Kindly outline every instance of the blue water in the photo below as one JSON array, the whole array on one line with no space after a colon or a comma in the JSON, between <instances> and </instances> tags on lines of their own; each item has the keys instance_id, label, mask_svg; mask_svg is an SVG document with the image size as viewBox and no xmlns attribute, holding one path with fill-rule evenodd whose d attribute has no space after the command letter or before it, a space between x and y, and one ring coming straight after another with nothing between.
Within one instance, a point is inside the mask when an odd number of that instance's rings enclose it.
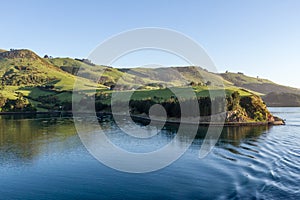
<instances>
[{"instance_id":1,"label":"blue water","mask_svg":"<svg viewBox=\"0 0 300 200\"><path fill-rule=\"evenodd\" d=\"M201 128L193 143L183 156L175 162L164 169L144 174L133 174L117 171L102 164L90 155L81 142L74 127L72 119L68 118L57 118L41 117L37 118L0 116L0 199L154 199L269 199L300 199L300 108L269 108L274 114L285 119L287 124L283 126L265 127L225 127L216 146L208 156L203 159L199 159L198 154L205 135L205 128ZM174 127L167 127L154 138L154 142L144 144L147 149L160 147L172 139L176 133ZM124 147L134 150L134 144L122 143L124 136L110 119L100 122L101 126L109 128L113 141ZM135 145L140 148L141 143Z\"/></svg>"}]
</instances>

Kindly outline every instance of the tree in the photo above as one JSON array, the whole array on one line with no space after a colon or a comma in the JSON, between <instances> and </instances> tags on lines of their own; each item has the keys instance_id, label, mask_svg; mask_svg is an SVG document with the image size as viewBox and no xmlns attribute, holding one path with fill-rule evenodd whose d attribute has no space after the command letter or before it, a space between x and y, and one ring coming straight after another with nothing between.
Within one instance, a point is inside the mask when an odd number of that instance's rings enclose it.
<instances>
[{"instance_id":1,"label":"tree","mask_svg":"<svg viewBox=\"0 0 300 200\"><path fill-rule=\"evenodd\" d=\"M207 81L206 84L206 86L209 86L213 83L211 81Z\"/></svg>"},{"instance_id":2,"label":"tree","mask_svg":"<svg viewBox=\"0 0 300 200\"><path fill-rule=\"evenodd\" d=\"M6 104L7 98L2 95L1 93L0 95L0 111L1 111L3 106Z\"/></svg>"},{"instance_id":3,"label":"tree","mask_svg":"<svg viewBox=\"0 0 300 200\"><path fill-rule=\"evenodd\" d=\"M240 103L240 99L241 99L240 95L238 91L234 91L236 92L233 92L231 96L232 98L232 110L234 110L238 109Z\"/></svg>"},{"instance_id":4,"label":"tree","mask_svg":"<svg viewBox=\"0 0 300 200\"><path fill-rule=\"evenodd\" d=\"M15 102L15 106L14 104L15 109L19 110L23 110L26 105L27 104L26 99L23 98L23 94L20 92L19 91L18 96Z\"/></svg>"},{"instance_id":5,"label":"tree","mask_svg":"<svg viewBox=\"0 0 300 200\"><path fill-rule=\"evenodd\" d=\"M191 86L195 86L195 82L193 81L191 81L189 85Z\"/></svg>"},{"instance_id":6,"label":"tree","mask_svg":"<svg viewBox=\"0 0 300 200\"><path fill-rule=\"evenodd\" d=\"M1 79L0 83L1 81L0 88L2 90L4 90L5 85L3 80Z\"/></svg>"}]
</instances>

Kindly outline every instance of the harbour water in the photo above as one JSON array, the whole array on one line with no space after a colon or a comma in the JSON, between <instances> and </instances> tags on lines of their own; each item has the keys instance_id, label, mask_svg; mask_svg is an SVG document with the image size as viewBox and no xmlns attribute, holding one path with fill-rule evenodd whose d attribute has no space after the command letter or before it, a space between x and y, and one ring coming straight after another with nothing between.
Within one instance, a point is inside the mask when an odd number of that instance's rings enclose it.
<instances>
[{"instance_id":1,"label":"harbour water","mask_svg":"<svg viewBox=\"0 0 300 200\"><path fill-rule=\"evenodd\" d=\"M300 108L270 108L271 112L280 117L286 119L286 125L269 127L264 126L252 127L224 127L221 137L209 155L202 159L198 156L200 148L204 138L206 128L200 126L197 136L185 154L172 164L160 170L143 174L134 174L117 171L102 164L89 154L81 142L76 132L72 118L7 116L0 116L0 199L139 199L269 199L300 199ZM129 143L112 120L107 119L100 122L100 125L107 128L108 134L116 144L131 151L146 151L159 148L169 142L177 132L173 127L166 127L147 144L147 140L134 140ZM180 140L182 144L186 140ZM178 143L178 148L182 147Z\"/></svg>"}]
</instances>

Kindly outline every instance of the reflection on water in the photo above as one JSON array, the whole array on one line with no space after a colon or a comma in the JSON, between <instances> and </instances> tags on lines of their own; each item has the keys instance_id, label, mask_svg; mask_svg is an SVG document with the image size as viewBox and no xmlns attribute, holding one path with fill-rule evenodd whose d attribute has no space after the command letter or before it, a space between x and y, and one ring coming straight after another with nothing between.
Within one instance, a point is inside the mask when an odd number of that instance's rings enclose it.
<instances>
[{"instance_id":1,"label":"reflection on water","mask_svg":"<svg viewBox=\"0 0 300 200\"><path fill-rule=\"evenodd\" d=\"M169 199L246 198L273 199L277 197L286 198L300 198L299 182L300 150L299 145L300 141L299 126L295 126L300 117L300 109L294 109L293 112L285 112L283 117L287 119L287 126L269 127L264 126L250 127L224 127L216 146L208 156L203 159L198 159L199 151L208 127L199 127L196 137L191 146L181 158L166 168L155 172L144 174L131 174L118 172L103 165L97 161L86 151L77 135L72 118L50 118L46 116L34 117L10 116L0 116L0 185L1 199L16 199L20 198L29 199L70 199L74 198L83 199L148 199L165 198ZM106 118L99 123L114 144L131 152L148 152L162 147L174 139L178 126L166 126L156 135L148 139L133 138L120 131L111 119ZM177 138L175 148L181 148L190 139L188 126L185 135ZM277 110L279 116L281 111Z\"/></svg>"},{"instance_id":2,"label":"reflection on water","mask_svg":"<svg viewBox=\"0 0 300 200\"><path fill-rule=\"evenodd\" d=\"M239 146L241 142L246 141L246 140L251 138L252 141L258 138L259 138L260 135L269 131L272 127L264 126L252 126L254 127L248 126L241 126L239 127L224 127L220 138L220 142L229 143L235 146Z\"/></svg>"},{"instance_id":3,"label":"reflection on water","mask_svg":"<svg viewBox=\"0 0 300 200\"><path fill-rule=\"evenodd\" d=\"M73 120L70 118L32 118L16 116L0 116L0 145L1 161L12 159L15 161L19 159L24 161L33 160L36 155L37 157L43 148L43 145L48 145L59 140L67 140L68 137L72 136L76 136L76 131ZM155 136L147 139L134 138L124 133L111 121L106 119L100 123L102 130L106 131L106 132L113 143L127 150L135 152L149 152L160 148L169 143L175 137L178 127L174 126L167 126ZM270 129L266 126L252 127L242 126L244 127L224 127L221 135L217 144L219 146L226 144L230 144L237 146L245 139L250 138L253 140ZM188 125L184 130L186 132L181 137L177 137L177 148L180 148L185 143L189 143L191 136ZM195 140L193 144L198 146L199 148L207 132L208 127L199 127ZM69 146L62 146L56 148L66 148Z\"/></svg>"},{"instance_id":4,"label":"reflection on water","mask_svg":"<svg viewBox=\"0 0 300 200\"><path fill-rule=\"evenodd\" d=\"M33 160L42 152L43 146L58 140L62 140L66 139L70 136L76 135L76 132L73 123L72 119L44 118L25 118L18 116L0 116L0 154L1 152L0 161L1 163L10 161L17 162L23 162ZM64 145L59 148L66 148Z\"/></svg>"}]
</instances>

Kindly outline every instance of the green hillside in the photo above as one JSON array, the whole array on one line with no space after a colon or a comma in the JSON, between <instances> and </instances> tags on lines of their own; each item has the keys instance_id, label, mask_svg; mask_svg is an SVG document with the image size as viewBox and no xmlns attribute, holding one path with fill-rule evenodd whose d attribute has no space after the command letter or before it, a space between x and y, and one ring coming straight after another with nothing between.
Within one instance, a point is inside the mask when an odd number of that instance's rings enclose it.
<instances>
[{"instance_id":1,"label":"green hillside","mask_svg":"<svg viewBox=\"0 0 300 200\"><path fill-rule=\"evenodd\" d=\"M64 109L66 110L71 109L73 87L76 79L81 94L87 98L97 92L97 96L104 97L100 100L107 103L112 92L112 89L122 91L125 93L134 91L132 98L136 100L151 99L169 100L173 95L167 88L174 87L178 88L193 87L197 97L205 97L209 96L209 90L221 91L225 86L225 93L229 96L237 90L241 96L264 95L273 91L294 94L300 90L275 84L269 80L249 77L239 73L231 73L217 74L209 72L205 69L196 66L180 67L156 68L134 68L120 69L96 65L85 59L59 58L54 58L46 56L43 59L30 50L21 49L21 50L0 51L0 105L1 111L15 111L35 109L41 111ZM283 97L276 99L274 95L269 98L264 98L268 105L282 105L275 101L283 101ZM291 102L294 100L298 102L298 98L291 98ZM275 102L269 103L270 99ZM289 105L295 105L290 102Z\"/></svg>"},{"instance_id":2,"label":"green hillside","mask_svg":"<svg viewBox=\"0 0 300 200\"><path fill-rule=\"evenodd\" d=\"M180 67L158 68L120 68L120 69L108 67L98 66L100 65L87 64L79 59L63 58L53 58L48 61L62 70L71 74L90 79L90 80L97 81L101 84L108 86L115 85L117 84L123 86L122 90L126 89L130 89L142 86L143 87L139 89L158 89L164 87L178 87L185 86L193 84L194 85L205 86L209 81L211 85L219 86L220 87L224 84L227 86L232 86L233 84L225 80L217 74L211 73L206 70L199 67L195 67L191 66L187 67ZM101 77L99 81L99 77Z\"/></svg>"},{"instance_id":3,"label":"green hillside","mask_svg":"<svg viewBox=\"0 0 300 200\"><path fill-rule=\"evenodd\" d=\"M49 99L54 98L56 102L62 101L66 99L71 100L71 94L76 77L58 68L46 59L41 58L33 52L29 50L12 50L0 53L0 78L1 88L0 95L11 100L17 100L22 94L22 97L34 105L41 104L37 108L41 110L52 107L45 101L41 101L42 98L49 97ZM93 84L91 81L79 78L79 83L86 88L93 89Z\"/></svg>"},{"instance_id":4,"label":"green hillside","mask_svg":"<svg viewBox=\"0 0 300 200\"><path fill-rule=\"evenodd\" d=\"M168 86L181 86L194 84L193 85L205 86L210 81L209 85L219 86L220 87L224 85L233 85L221 77L213 73L211 73L206 70L200 67L190 66L187 67L179 67L157 68L136 68L118 69L125 72L144 79L151 80L152 82L156 82Z\"/></svg>"},{"instance_id":5,"label":"green hillside","mask_svg":"<svg viewBox=\"0 0 300 200\"><path fill-rule=\"evenodd\" d=\"M115 68L107 67L91 64L92 63L87 64L86 62L80 61L80 59L62 58L52 58L54 59L49 59L49 62L58 68L64 71L73 75L87 79L91 80L89 81L100 83L98 84L110 87L108 86L115 85L119 80L119 83L124 85L128 85L132 87L136 85L135 80L134 81L135 76L128 74L122 72Z\"/></svg>"}]
</instances>

